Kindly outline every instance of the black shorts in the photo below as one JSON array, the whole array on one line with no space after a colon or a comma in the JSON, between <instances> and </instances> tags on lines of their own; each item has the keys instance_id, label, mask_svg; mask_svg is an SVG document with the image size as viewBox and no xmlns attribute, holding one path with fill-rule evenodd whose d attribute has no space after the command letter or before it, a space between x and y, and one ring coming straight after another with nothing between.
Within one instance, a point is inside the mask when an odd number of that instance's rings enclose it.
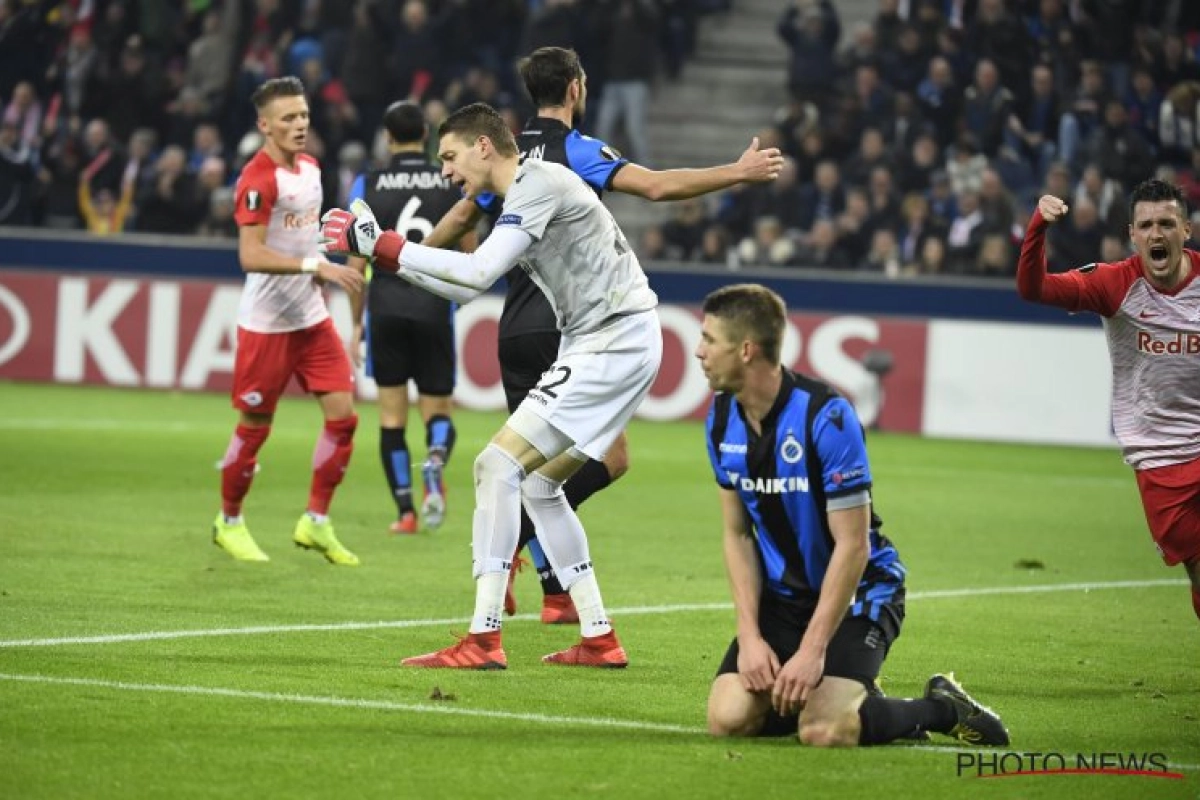
<instances>
[{"instance_id":1,"label":"black shorts","mask_svg":"<svg viewBox=\"0 0 1200 800\"><path fill-rule=\"evenodd\" d=\"M538 383L543 375L557 359L561 337L561 333L549 331L523 334L499 339L498 358L501 370L501 377L509 412L515 411L525 397Z\"/></svg>"},{"instance_id":2,"label":"black shorts","mask_svg":"<svg viewBox=\"0 0 1200 800\"><path fill-rule=\"evenodd\" d=\"M428 323L387 315L369 314L369 346L368 351L370 374L380 387L398 387L414 380L420 395L450 396L455 387L455 347L453 327L450 323Z\"/></svg>"},{"instance_id":3,"label":"black shorts","mask_svg":"<svg viewBox=\"0 0 1200 800\"><path fill-rule=\"evenodd\" d=\"M870 692L875 690L875 683L891 645L899 635L904 613L903 591L896 601L885 606L878 623L866 617L845 617L827 647L824 675L858 681ZM773 602L764 597L759 614L760 631L783 665L797 652L811 614L782 602ZM798 727L798 715L782 717L771 710L760 734L766 736L796 734ZM735 636L716 674L736 674L739 647Z\"/></svg>"}]
</instances>

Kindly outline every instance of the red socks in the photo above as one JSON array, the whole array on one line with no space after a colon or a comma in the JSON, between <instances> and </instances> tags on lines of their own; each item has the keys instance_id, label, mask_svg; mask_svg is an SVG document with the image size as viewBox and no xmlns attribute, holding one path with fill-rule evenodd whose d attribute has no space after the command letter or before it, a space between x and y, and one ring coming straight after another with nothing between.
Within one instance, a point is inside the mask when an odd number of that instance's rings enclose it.
<instances>
[{"instance_id":1,"label":"red socks","mask_svg":"<svg viewBox=\"0 0 1200 800\"><path fill-rule=\"evenodd\" d=\"M357 414L345 419L325 422L325 426L315 448L313 458L313 476L307 510L316 514L327 515L334 491L342 480L353 451L353 437L358 421Z\"/></svg>"},{"instance_id":2,"label":"red socks","mask_svg":"<svg viewBox=\"0 0 1200 800\"><path fill-rule=\"evenodd\" d=\"M240 515L243 501L250 488L257 466L256 454L269 435L270 426L250 427L239 424L236 428L222 462L222 472L221 483L223 506L223 513L228 517L236 517Z\"/></svg>"},{"instance_id":3,"label":"red socks","mask_svg":"<svg viewBox=\"0 0 1200 800\"><path fill-rule=\"evenodd\" d=\"M1200 618L1200 590L1192 589L1191 595L1193 608L1197 618Z\"/></svg>"}]
</instances>

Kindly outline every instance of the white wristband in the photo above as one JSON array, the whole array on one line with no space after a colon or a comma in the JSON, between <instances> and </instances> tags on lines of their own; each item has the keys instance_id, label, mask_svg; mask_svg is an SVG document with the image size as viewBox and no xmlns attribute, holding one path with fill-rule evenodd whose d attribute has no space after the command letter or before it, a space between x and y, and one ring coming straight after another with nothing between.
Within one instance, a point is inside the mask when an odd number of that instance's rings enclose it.
<instances>
[{"instance_id":1,"label":"white wristband","mask_svg":"<svg viewBox=\"0 0 1200 800\"><path fill-rule=\"evenodd\" d=\"M300 273L318 273L320 262L318 258L312 256L303 258L300 269Z\"/></svg>"}]
</instances>

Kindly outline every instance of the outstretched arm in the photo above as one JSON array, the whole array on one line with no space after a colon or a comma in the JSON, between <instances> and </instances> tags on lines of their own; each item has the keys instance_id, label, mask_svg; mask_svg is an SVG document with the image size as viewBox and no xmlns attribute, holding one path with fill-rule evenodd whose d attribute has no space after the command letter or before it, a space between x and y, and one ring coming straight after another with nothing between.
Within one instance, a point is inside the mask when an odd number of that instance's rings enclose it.
<instances>
[{"instance_id":1,"label":"outstretched arm","mask_svg":"<svg viewBox=\"0 0 1200 800\"><path fill-rule=\"evenodd\" d=\"M1060 275L1048 275L1045 251L1045 239L1050 225L1058 223L1066 214L1069 209L1064 201L1051 195L1045 195L1039 199L1038 207L1032 215L1021 247L1016 278L1018 293L1023 299L1063 308L1072 311L1081 310L1082 288L1080 281L1071 273Z\"/></svg>"},{"instance_id":2,"label":"outstretched arm","mask_svg":"<svg viewBox=\"0 0 1200 800\"><path fill-rule=\"evenodd\" d=\"M453 252L410 243L396 231L383 231L369 206L363 200L354 200L349 210L331 209L322 218L320 249L325 253L371 257L376 267L394 273L434 293L456 302L466 302L484 291L517 262L534 240L531 235L519 229L507 227L496 228L482 246L472 253Z\"/></svg>"},{"instance_id":3,"label":"outstretched arm","mask_svg":"<svg viewBox=\"0 0 1200 800\"><path fill-rule=\"evenodd\" d=\"M614 190L639 196L654 201L683 200L719 190L744 182L767 182L777 178L785 162L778 148L761 149L756 136L737 162L713 167L689 169L651 170L633 163L625 164L613 177L612 186Z\"/></svg>"}]
</instances>

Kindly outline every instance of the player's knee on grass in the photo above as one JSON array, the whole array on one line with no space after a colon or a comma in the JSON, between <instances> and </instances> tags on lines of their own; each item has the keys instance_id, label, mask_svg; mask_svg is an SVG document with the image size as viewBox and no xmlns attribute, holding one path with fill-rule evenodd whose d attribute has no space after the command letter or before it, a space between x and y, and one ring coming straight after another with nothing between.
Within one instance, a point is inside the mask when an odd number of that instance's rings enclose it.
<instances>
[{"instance_id":1,"label":"player's knee on grass","mask_svg":"<svg viewBox=\"0 0 1200 800\"><path fill-rule=\"evenodd\" d=\"M857 746L859 742L859 728L857 714L851 713L832 718L823 718L807 721L801 718L798 735L801 742L807 746L822 747L850 747Z\"/></svg>"},{"instance_id":2,"label":"player's knee on grass","mask_svg":"<svg viewBox=\"0 0 1200 800\"><path fill-rule=\"evenodd\" d=\"M762 731L769 708L769 700L745 690L736 674L725 674L717 677L712 686L707 709L707 726L710 734L719 737L749 737L757 735Z\"/></svg>"}]
</instances>

